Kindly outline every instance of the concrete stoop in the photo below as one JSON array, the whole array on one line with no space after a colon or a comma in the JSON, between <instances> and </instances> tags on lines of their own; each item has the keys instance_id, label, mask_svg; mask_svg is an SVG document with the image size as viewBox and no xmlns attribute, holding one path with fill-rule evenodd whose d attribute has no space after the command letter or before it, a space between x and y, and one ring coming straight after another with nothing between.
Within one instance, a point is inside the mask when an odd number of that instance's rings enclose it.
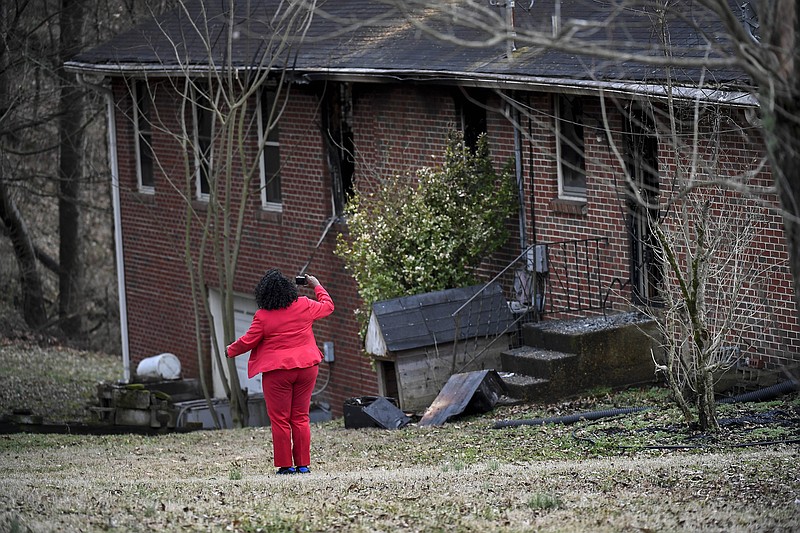
<instances>
[{"instance_id":1,"label":"concrete stoop","mask_svg":"<svg viewBox=\"0 0 800 533\"><path fill-rule=\"evenodd\" d=\"M501 353L502 377L513 397L530 401L549 401L572 396L596 387L609 387L614 388L656 381L655 366L652 353L658 353L657 326L652 320L635 312L601 317L543 322L523 325L524 346Z\"/></svg>"}]
</instances>

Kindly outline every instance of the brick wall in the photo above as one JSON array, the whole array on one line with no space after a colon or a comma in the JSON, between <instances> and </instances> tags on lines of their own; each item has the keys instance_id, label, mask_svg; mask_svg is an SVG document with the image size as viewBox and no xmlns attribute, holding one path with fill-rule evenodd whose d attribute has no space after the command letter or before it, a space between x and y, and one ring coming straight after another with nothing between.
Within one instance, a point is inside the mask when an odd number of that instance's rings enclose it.
<instances>
[{"instance_id":1,"label":"brick wall","mask_svg":"<svg viewBox=\"0 0 800 533\"><path fill-rule=\"evenodd\" d=\"M114 85L118 103L117 122L131 354L134 365L146 356L168 351L180 356L185 376L198 376L192 307L183 250L186 202L168 181L167 173L181 190L185 172L183 152L175 138L158 130L180 131L175 94L167 86L157 89L155 106L164 127L154 128L153 139L156 155L165 171L156 171L156 195L140 194L136 189L135 158L129 96L123 83ZM291 276L307 262L332 212L331 185L320 133L316 88L293 88L292 99L282 118L280 128L283 210L280 214L263 212L254 191L250 207L252 216L246 223L237 270L235 290L248 295L266 269L275 266ZM456 120L450 89L438 91L427 88L370 86L368 90L354 92L353 137L357 152L355 181L366 186L377 179L392 179L397 175L427 165L441 161L446 135ZM323 398L339 413L346 398L377 393L376 376L362 349L354 312L361 304L354 281L340 260L333 255L336 234L347 228L337 223L317 251L308 270L319 278L333 296L337 309L333 315L314 325L318 342L333 340L337 359L331 366L323 365L320 383L331 377ZM209 286L216 286L216 273L208 266L206 276ZM197 216L205 216L204 203L191 201ZM195 226L192 235L193 248L198 246L199 235ZM201 325L202 334L207 337L210 327L204 320ZM210 342L203 342L201 347L207 360Z\"/></svg>"},{"instance_id":2,"label":"brick wall","mask_svg":"<svg viewBox=\"0 0 800 533\"><path fill-rule=\"evenodd\" d=\"M715 306L725 312L731 309L736 313L747 318L738 320L736 329L725 337L724 344L738 347L744 355L743 363L756 368L777 369L787 364L797 363L800 346L800 331L793 299L792 281L778 200L770 191L774 184L768 168L761 165L764 161L763 141L758 132L747 120L743 111L737 109L711 108L702 110L698 118L688 112L683 118L681 136L690 139L696 126L705 135L694 149L694 143L686 142L681 150L670 150L671 146L665 143L658 150L665 153L663 181L667 182L677 173L683 176L691 175L699 185L694 194L707 203L713 226L717 227L711 238L733 229L741 233L749 230L753 236L750 245L735 255L745 269L741 295L733 302L729 296L733 282L729 271L711 278L710 283L717 294L709 297L708 307ZM677 216L667 217L668 225L677 230L682 228ZM732 187L702 186L703 182L729 182ZM718 317L710 316L709 322L717 321ZM736 188L746 188L744 195ZM729 243L723 242L719 248L724 248Z\"/></svg>"}]
</instances>

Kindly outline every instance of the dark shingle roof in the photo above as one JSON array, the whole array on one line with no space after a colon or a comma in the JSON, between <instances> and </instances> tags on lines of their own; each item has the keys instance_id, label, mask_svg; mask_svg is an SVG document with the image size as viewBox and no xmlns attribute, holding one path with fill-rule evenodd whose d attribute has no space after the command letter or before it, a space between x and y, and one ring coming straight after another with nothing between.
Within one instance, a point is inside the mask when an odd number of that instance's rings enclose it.
<instances>
[{"instance_id":1,"label":"dark shingle roof","mask_svg":"<svg viewBox=\"0 0 800 533\"><path fill-rule=\"evenodd\" d=\"M538 0L534 2L517 2L514 17L519 47L508 60L505 40L491 41L494 36L484 28L487 20L495 27L505 16L504 8L489 6L489 1L448 0L401 13L395 5L409 6L413 3L375 0L320 0L302 40L297 32L290 32L291 40L281 43L281 16L294 15L295 29L308 14L301 11L276 13L276 9L304 3L275 0L217 1L196 1L142 25L78 56L68 63L69 68L113 73L168 72L190 64L206 68L210 57L214 64L245 68L255 65L269 49L273 68L287 66L298 75L322 77L349 74L406 78L473 78L488 81L510 77L527 78L622 81L641 83L659 83L667 76L662 68L629 61L591 57L580 52L590 46L608 47L623 53L646 53L656 57L665 55L659 41L666 37L670 43L670 53L677 58L708 56L708 61L723 59L728 44L723 34L713 32L720 23L695 0L675 0L683 6L662 30L653 13L624 9L612 1L560 0L561 21L581 20L572 30L588 44L575 50L538 49L532 30L552 31L554 0ZM722 63L704 74L707 84L740 84L744 77L739 71ZM701 68L673 69L670 74L675 82L691 84L700 79ZM226 44L228 31L236 37L229 53ZM231 2L236 7L232 18L223 12ZM436 38L424 28L432 28L449 39ZM463 43L485 42L486 46L467 46ZM210 55L204 43L211 43Z\"/></svg>"},{"instance_id":2,"label":"dark shingle roof","mask_svg":"<svg viewBox=\"0 0 800 533\"><path fill-rule=\"evenodd\" d=\"M404 351L421 347L441 345L452 342L456 337L456 322L452 315L456 311L471 298L484 286L478 285L410 296L378 302L373 305L373 314L378 323L388 350L392 352ZM513 322L513 317L508 307L499 284L492 283L462 310L458 328L458 339L499 335Z\"/></svg>"}]
</instances>

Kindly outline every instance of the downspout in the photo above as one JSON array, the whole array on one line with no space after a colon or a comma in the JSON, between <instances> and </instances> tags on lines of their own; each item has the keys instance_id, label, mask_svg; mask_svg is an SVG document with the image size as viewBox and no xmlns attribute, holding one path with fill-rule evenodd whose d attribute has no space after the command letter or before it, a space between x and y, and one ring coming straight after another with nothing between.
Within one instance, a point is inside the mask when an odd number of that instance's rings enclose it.
<instances>
[{"instance_id":1,"label":"downspout","mask_svg":"<svg viewBox=\"0 0 800 533\"><path fill-rule=\"evenodd\" d=\"M531 194L530 198L531 212L531 224L532 244L538 243L536 221L536 204L534 167L533 160L532 126L530 116L527 117L528 132L527 132L529 159L529 174L531 181ZM530 110L530 95L527 95L527 105Z\"/></svg>"},{"instance_id":2,"label":"downspout","mask_svg":"<svg viewBox=\"0 0 800 533\"><path fill-rule=\"evenodd\" d=\"M512 122L514 130L514 137L515 169L518 192L519 216L520 246L523 253L527 248L526 228L527 226L525 206L524 185L524 181L522 159L522 150L521 135L519 130L520 124L520 113L518 109L514 108L512 116Z\"/></svg>"},{"instance_id":3,"label":"downspout","mask_svg":"<svg viewBox=\"0 0 800 533\"><path fill-rule=\"evenodd\" d=\"M77 80L81 85L94 90L103 95L106 101L107 109L107 120L109 164L111 174L112 190L112 203L114 224L115 258L117 277L120 321L120 328L123 371L122 383L130 383L131 376L128 327L124 260L122 238L122 231L119 188L119 167L117 153L117 142L114 115L115 108L112 91L105 87L87 82L81 73L77 73Z\"/></svg>"}]
</instances>

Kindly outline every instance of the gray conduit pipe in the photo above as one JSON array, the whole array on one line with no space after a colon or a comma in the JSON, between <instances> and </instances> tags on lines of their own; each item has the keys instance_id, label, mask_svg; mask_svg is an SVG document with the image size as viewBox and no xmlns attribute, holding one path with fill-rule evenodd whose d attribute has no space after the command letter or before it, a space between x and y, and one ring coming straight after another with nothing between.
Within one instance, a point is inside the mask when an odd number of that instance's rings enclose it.
<instances>
[{"instance_id":1,"label":"gray conduit pipe","mask_svg":"<svg viewBox=\"0 0 800 533\"><path fill-rule=\"evenodd\" d=\"M581 413L557 417L530 419L497 421L491 429L499 429L508 427L529 426L536 426L548 424L572 424L584 420L594 420L653 409L653 407L635 407L631 408L621 408ZM800 383L790 380L756 391L722 399L717 403L732 403L758 401L762 401L774 398L784 394L800 390Z\"/></svg>"}]
</instances>

